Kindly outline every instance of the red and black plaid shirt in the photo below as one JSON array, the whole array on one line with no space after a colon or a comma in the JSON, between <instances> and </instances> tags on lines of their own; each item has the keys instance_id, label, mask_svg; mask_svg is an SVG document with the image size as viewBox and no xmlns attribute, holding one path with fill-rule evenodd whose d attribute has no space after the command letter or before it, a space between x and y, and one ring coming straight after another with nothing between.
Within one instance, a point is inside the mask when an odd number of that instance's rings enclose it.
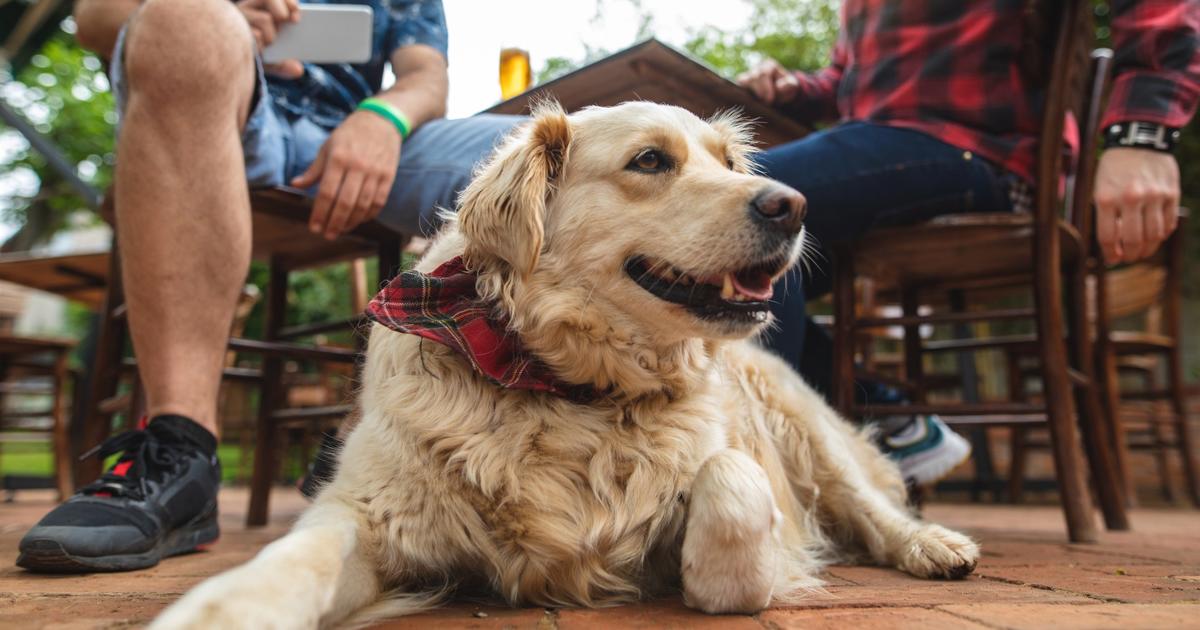
<instances>
[{"instance_id":1,"label":"red and black plaid shirt","mask_svg":"<svg viewBox=\"0 0 1200 630\"><path fill-rule=\"evenodd\" d=\"M1031 37L1054 37L1029 32L1028 0L845 0L842 6L840 34L829 67L814 73L795 73L801 88L796 100L784 106L793 116L812 121L831 119L873 121L917 130L982 156L1032 182L1040 123L1040 104L1045 94L1020 66ZM1144 121L1182 128L1192 116L1200 96L1200 0L1115 0L1111 1L1115 81L1103 125L1126 121Z\"/></svg>"}]
</instances>

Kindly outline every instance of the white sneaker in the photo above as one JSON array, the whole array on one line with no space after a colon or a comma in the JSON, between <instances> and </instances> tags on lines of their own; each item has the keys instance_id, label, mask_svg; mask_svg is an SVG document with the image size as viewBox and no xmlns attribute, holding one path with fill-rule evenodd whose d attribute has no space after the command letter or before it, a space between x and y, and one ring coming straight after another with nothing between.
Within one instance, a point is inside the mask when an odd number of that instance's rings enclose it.
<instances>
[{"instance_id":1,"label":"white sneaker","mask_svg":"<svg viewBox=\"0 0 1200 630\"><path fill-rule=\"evenodd\" d=\"M881 440L884 452L897 463L906 481L918 485L928 485L940 479L970 456L971 447L969 442L950 428L937 415L915 415L912 420Z\"/></svg>"}]
</instances>

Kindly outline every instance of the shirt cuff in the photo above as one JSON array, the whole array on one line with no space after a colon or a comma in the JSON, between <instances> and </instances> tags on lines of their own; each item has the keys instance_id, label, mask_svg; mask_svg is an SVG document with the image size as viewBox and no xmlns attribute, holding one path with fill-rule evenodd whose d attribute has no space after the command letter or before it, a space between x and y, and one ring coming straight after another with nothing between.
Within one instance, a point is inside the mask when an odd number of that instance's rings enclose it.
<instances>
[{"instance_id":1,"label":"shirt cuff","mask_svg":"<svg viewBox=\"0 0 1200 630\"><path fill-rule=\"evenodd\" d=\"M1195 89L1182 82L1172 80L1160 74L1135 72L1121 75L1114 82L1106 112L1102 122L1103 128L1118 122L1140 121L1178 128L1185 126L1194 114L1199 95Z\"/></svg>"}]
</instances>

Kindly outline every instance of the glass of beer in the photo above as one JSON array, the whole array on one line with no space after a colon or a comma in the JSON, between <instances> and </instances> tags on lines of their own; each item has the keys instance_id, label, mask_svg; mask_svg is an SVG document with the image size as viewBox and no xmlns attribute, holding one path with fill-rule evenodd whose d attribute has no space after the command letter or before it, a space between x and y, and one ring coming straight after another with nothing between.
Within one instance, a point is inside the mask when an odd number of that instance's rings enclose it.
<instances>
[{"instance_id":1,"label":"glass of beer","mask_svg":"<svg viewBox=\"0 0 1200 630\"><path fill-rule=\"evenodd\" d=\"M511 47L500 50L499 80L502 98L507 99L517 95L528 89L532 82L529 55L528 51L518 48Z\"/></svg>"}]
</instances>

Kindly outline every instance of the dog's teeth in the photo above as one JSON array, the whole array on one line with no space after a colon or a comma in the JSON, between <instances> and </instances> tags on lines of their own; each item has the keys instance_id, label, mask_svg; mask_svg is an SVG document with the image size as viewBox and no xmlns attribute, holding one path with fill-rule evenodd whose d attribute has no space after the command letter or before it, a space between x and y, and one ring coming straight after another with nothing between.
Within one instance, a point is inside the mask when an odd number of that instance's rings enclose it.
<instances>
[{"instance_id":1,"label":"dog's teeth","mask_svg":"<svg viewBox=\"0 0 1200 630\"><path fill-rule=\"evenodd\" d=\"M676 279L677 275L673 269L668 269L661 273L662 278L668 281L673 281Z\"/></svg>"},{"instance_id":2,"label":"dog's teeth","mask_svg":"<svg viewBox=\"0 0 1200 630\"><path fill-rule=\"evenodd\" d=\"M679 274L678 284L685 286L690 286L694 283L692 277L686 274Z\"/></svg>"},{"instance_id":3,"label":"dog's teeth","mask_svg":"<svg viewBox=\"0 0 1200 630\"><path fill-rule=\"evenodd\" d=\"M720 295L722 299L729 300L735 296L735 292L731 274L724 274L723 285Z\"/></svg>"}]
</instances>

